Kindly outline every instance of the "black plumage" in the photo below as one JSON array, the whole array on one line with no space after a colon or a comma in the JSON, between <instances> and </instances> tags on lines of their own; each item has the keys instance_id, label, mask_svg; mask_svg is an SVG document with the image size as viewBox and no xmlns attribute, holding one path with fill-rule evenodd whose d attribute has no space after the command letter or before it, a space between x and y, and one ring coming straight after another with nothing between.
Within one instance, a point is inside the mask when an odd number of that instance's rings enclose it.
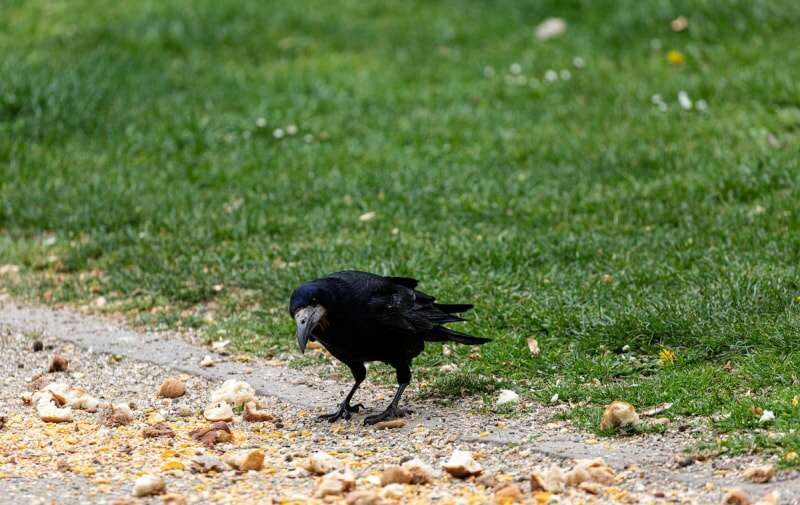
<instances>
[{"instance_id":1,"label":"black plumage","mask_svg":"<svg viewBox=\"0 0 800 505\"><path fill-rule=\"evenodd\" d=\"M411 377L411 361L422 352L426 341L449 341L471 345L483 344L490 339L475 337L447 328L444 324L465 321L457 315L473 308L470 304L437 304L434 297L417 290L418 280L405 277L386 277L359 271L345 271L331 274L326 277L305 283L296 289L291 296L289 311L297 324L298 345L303 353L308 340L318 341L334 356L349 367L355 379L355 384L335 413L323 416L331 421L341 418L349 419L362 405L350 405L350 400L366 375L365 362L378 361L392 365L397 371L398 390L393 400L383 413L365 418L365 425L405 415L408 411L398 407L399 400Z\"/></svg>"}]
</instances>

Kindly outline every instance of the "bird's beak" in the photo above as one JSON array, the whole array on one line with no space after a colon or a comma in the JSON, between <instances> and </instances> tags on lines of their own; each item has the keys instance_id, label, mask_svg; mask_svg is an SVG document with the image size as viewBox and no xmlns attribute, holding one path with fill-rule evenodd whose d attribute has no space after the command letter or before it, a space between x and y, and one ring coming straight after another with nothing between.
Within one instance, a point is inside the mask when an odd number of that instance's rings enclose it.
<instances>
[{"instance_id":1,"label":"bird's beak","mask_svg":"<svg viewBox=\"0 0 800 505\"><path fill-rule=\"evenodd\" d=\"M311 334L319 322L324 316L326 312L324 307L317 305L304 307L296 312L294 317L297 325L297 335L298 345L301 353L304 353L308 341Z\"/></svg>"}]
</instances>

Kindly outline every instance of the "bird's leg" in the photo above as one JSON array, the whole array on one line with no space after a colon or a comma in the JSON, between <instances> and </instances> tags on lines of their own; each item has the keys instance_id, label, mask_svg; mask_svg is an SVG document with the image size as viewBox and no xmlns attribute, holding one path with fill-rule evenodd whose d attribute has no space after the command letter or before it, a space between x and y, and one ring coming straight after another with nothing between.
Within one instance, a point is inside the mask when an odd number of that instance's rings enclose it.
<instances>
[{"instance_id":1,"label":"bird's leg","mask_svg":"<svg viewBox=\"0 0 800 505\"><path fill-rule=\"evenodd\" d=\"M339 419L343 418L347 420L351 419L351 413L358 413L360 408L364 408L364 404L349 405L354 394L366 376L366 369L362 363L360 364L349 365L355 379L355 383L343 401L338 407L336 411L330 414L319 415L319 419L325 419L330 422L334 422Z\"/></svg>"},{"instance_id":2,"label":"bird's leg","mask_svg":"<svg viewBox=\"0 0 800 505\"><path fill-rule=\"evenodd\" d=\"M381 421L399 418L412 413L411 409L404 409L397 407L404 391L410 382L411 376L410 368L408 363L394 364L397 372L398 388L390 404L382 413L375 415L367 416L364 421L365 426L375 424Z\"/></svg>"}]
</instances>

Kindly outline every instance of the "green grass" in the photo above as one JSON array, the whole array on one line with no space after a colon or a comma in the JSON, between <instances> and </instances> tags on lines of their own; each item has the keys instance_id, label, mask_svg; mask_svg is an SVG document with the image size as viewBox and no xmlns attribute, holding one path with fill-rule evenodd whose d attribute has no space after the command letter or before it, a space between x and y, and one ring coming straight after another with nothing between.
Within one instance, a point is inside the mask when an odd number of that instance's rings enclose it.
<instances>
[{"instance_id":1,"label":"green grass","mask_svg":"<svg viewBox=\"0 0 800 505\"><path fill-rule=\"evenodd\" d=\"M761 436L752 406L776 411L773 429L788 434L800 427L800 416L790 401L800 390L800 162L800 30L800 3L788 0L689 1L589 0L521 2L432 1L384 2L133 1L119 2L6 0L0 6L0 261L22 266L21 276L0 278L6 291L55 303L89 304L102 295L108 310L127 313L142 325L203 328L210 338L230 338L237 350L271 355L292 348L292 323L284 311L290 292L301 281L347 267L414 277L444 301L476 303L467 331L494 339L474 361L462 347L445 359L435 345L418 360L417 373L431 393L460 396L503 385L546 401L555 393L575 405L574 419L594 426L603 403L620 398L641 407L674 401L671 415L724 417L712 425L737 437L736 449ZM532 26L553 14L569 21L565 36L545 43L533 39ZM682 111L675 98L680 90L709 104L706 111ZM793 434L755 446L777 452L800 449ZM446 361L461 365L458 375L441 378L435 368ZM669 21L681 13L689 18L689 30L673 33ZM684 65L669 65L665 55L671 48L686 54ZM531 357L525 341L536 334L543 352ZM658 361L663 348L675 352L674 364ZM669 107L661 112L651 99L660 94ZM546 81L548 69L572 78ZM522 77L509 73L519 63Z\"/></svg>"}]
</instances>

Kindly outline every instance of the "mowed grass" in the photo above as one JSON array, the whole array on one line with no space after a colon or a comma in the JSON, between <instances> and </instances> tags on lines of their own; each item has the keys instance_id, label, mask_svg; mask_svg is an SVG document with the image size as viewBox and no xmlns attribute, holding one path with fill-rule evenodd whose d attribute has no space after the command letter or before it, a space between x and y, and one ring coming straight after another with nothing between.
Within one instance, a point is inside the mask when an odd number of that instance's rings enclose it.
<instances>
[{"instance_id":1,"label":"mowed grass","mask_svg":"<svg viewBox=\"0 0 800 505\"><path fill-rule=\"evenodd\" d=\"M800 3L792 1L499 1L343 1L7 1L0 7L0 263L20 265L21 273L0 278L5 290L49 302L88 305L126 313L142 325L202 328L210 339L227 338L237 350L270 355L294 350L292 322L286 314L288 295L299 282L344 268L416 277L443 301L476 303L465 331L495 339L477 355L457 346L447 357L434 345L417 361L415 372L429 394L486 394L501 385L548 402L554 393L585 426L595 426L602 405L618 398L642 407L673 401L669 415L703 416L719 432L735 433L725 445L736 450L755 446L781 454L800 449L797 435L800 355L800 51ZM570 25L562 38L536 41L533 27L548 16L562 16ZM676 97L681 90L708 108L683 110ZM774 410L776 421L761 425L752 408ZM688 17L688 30L674 33L669 22L679 14ZM542 353L531 356L525 339L536 336ZM669 64L669 50L681 51L685 63ZM457 363L459 372L441 375L442 363Z\"/></svg>"}]
</instances>

